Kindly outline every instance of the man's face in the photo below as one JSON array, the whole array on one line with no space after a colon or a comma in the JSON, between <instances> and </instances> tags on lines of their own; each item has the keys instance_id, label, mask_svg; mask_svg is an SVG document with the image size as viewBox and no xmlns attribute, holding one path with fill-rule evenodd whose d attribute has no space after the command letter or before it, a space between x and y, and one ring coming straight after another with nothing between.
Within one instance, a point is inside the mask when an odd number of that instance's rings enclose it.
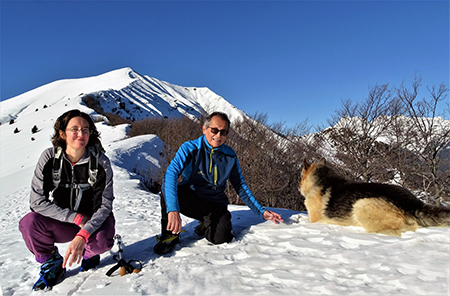
<instances>
[{"instance_id":1,"label":"man's face","mask_svg":"<svg viewBox=\"0 0 450 296\"><path fill-rule=\"evenodd\" d=\"M225 141L228 134L228 128L229 128L226 121L222 120L219 116L213 116L211 119L209 127L203 126L203 133L211 147L216 148L223 144Z\"/></svg>"}]
</instances>

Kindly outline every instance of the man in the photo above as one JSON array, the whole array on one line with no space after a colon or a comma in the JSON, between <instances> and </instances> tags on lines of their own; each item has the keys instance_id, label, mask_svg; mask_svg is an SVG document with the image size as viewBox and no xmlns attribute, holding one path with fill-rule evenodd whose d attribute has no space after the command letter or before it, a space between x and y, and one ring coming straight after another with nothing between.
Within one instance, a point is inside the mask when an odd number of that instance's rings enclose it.
<instances>
[{"instance_id":1,"label":"man","mask_svg":"<svg viewBox=\"0 0 450 296\"><path fill-rule=\"evenodd\" d=\"M264 219L279 223L283 221L280 215L267 210L258 203L245 183L235 150L224 144L229 131L230 122L226 114L219 112L214 112L207 117L203 126L203 136L195 140L186 142L182 144L168 168L164 177L161 195L161 209L162 213L161 224L162 229L161 236L157 236L157 243L154 248L154 252L159 255L170 253L178 242L182 226L181 214L196 219L200 222L195 231L199 236L205 236L208 241L214 244L219 244L229 242L233 239L231 220L231 213L227 210L228 200L225 192L227 180L229 180L240 197L254 213ZM184 178L178 185L177 180L180 175Z\"/></svg>"}]
</instances>

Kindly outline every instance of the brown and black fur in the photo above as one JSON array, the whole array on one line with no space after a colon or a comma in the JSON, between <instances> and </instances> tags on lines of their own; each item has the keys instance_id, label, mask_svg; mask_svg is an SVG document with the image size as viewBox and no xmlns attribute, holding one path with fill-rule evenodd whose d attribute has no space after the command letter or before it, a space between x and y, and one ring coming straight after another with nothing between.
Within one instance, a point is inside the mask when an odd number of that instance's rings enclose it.
<instances>
[{"instance_id":1,"label":"brown and black fur","mask_svg":"<svg viewBox=\"0 0 450 296\"><path fill-rule=\"evenodd\" d=\"M420 227L450 227L450 208L433 206L424 203L406 189L400 186L377 183L368 183L351 181L336 173L331 167L327 166L324 159L317 163L309 164L305 159L299 188L300 193L305 197L305 204L311 222L316 222L334 224L346 226L356 226L363 227L366 231L400 236L402 232L416 230Z\"/></svg>"}]
</instances>

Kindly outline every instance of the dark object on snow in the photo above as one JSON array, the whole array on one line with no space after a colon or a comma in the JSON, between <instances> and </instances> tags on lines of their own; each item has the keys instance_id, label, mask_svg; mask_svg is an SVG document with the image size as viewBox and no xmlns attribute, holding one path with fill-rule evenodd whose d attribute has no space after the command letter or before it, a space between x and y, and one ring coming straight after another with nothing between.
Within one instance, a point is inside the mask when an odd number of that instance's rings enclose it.
<instances>
[{"instance_id":1,"label":"dark object on snow","mask_svg":"<svg viewBox=\"0 0 450 296\"><path fill-rule=\"evenodd\" d=\"M31 130L31 131L33 134L37 132L38 130L38 129L37 125L34 125L32 129Z\"/></svg>"},{"instance_id":2,"label":"dark object on snow","mask_svg":"<svg viewBox=\"0 0 450 296\"><path fill-rule=\"evenodd\" d=\"M119 274L122 276L129 273L138 273L140 272L142 268L142 264L139 260L135 260L133 259L128 261L128 262L123 259L122 256L123 251L121 245L122 243L121 236L117 234L114 237L119 248L118 255L113 256L114 260L118 260L118 263L109 270L106 274L107 276L111 276L116 270L120 268ZM135 268L131 263L133 263L133 262L137 263L139 266L139 268Z\"/></svg>"},{"instance_id":3,"label":"dark object on snow","mask_svg":"<svg viewBox=\"0 0 450 296\"><path fill-rule=\"evenodd\" d=\"M154 246L153 250L155 254L160 255L164 255L169 253L173 250L176 245L180 243L180 241L179 234L163 234L160 236L156 236L157 244Z\"/></svg>"},{"instance_id":4,"label":"dark object on snow","mask_svg":"<svg viewBox=\"0 0 450 296\"><path fill-rule=\"evenodd\" d=\"M98 255L94 255L94 256L88 259L83 259L81 264L80 271L82 272L87 271L91 269L95 268L99 265L100 261L100 256Z\"/></svg>"}]
</instances>

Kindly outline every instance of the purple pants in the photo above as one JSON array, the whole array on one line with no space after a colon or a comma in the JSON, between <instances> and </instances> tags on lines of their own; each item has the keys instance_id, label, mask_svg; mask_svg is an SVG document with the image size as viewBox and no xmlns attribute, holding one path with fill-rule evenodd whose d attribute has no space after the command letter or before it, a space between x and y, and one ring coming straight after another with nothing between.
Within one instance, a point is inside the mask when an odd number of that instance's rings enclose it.
<instances>
[{"instance_id":1,"label":"purple pants","mask_svg":"<svg viewBox=\"0 0 450 296\"><path fill-rule=\"evenodd\" d=\"M51 255L55 248L55 243L66 243L72 241L81 228L75 224L63 222L46 217L34 212L29 212L19 223L19 228L25 241L27 247L35 256L37 262L44 263ZM104 253L112 248L114 244L115 224L115 217L111 214L97 231L91 234L85 246L84 259L88 259L95 255Z\"/></svg>"}]
</instances>

